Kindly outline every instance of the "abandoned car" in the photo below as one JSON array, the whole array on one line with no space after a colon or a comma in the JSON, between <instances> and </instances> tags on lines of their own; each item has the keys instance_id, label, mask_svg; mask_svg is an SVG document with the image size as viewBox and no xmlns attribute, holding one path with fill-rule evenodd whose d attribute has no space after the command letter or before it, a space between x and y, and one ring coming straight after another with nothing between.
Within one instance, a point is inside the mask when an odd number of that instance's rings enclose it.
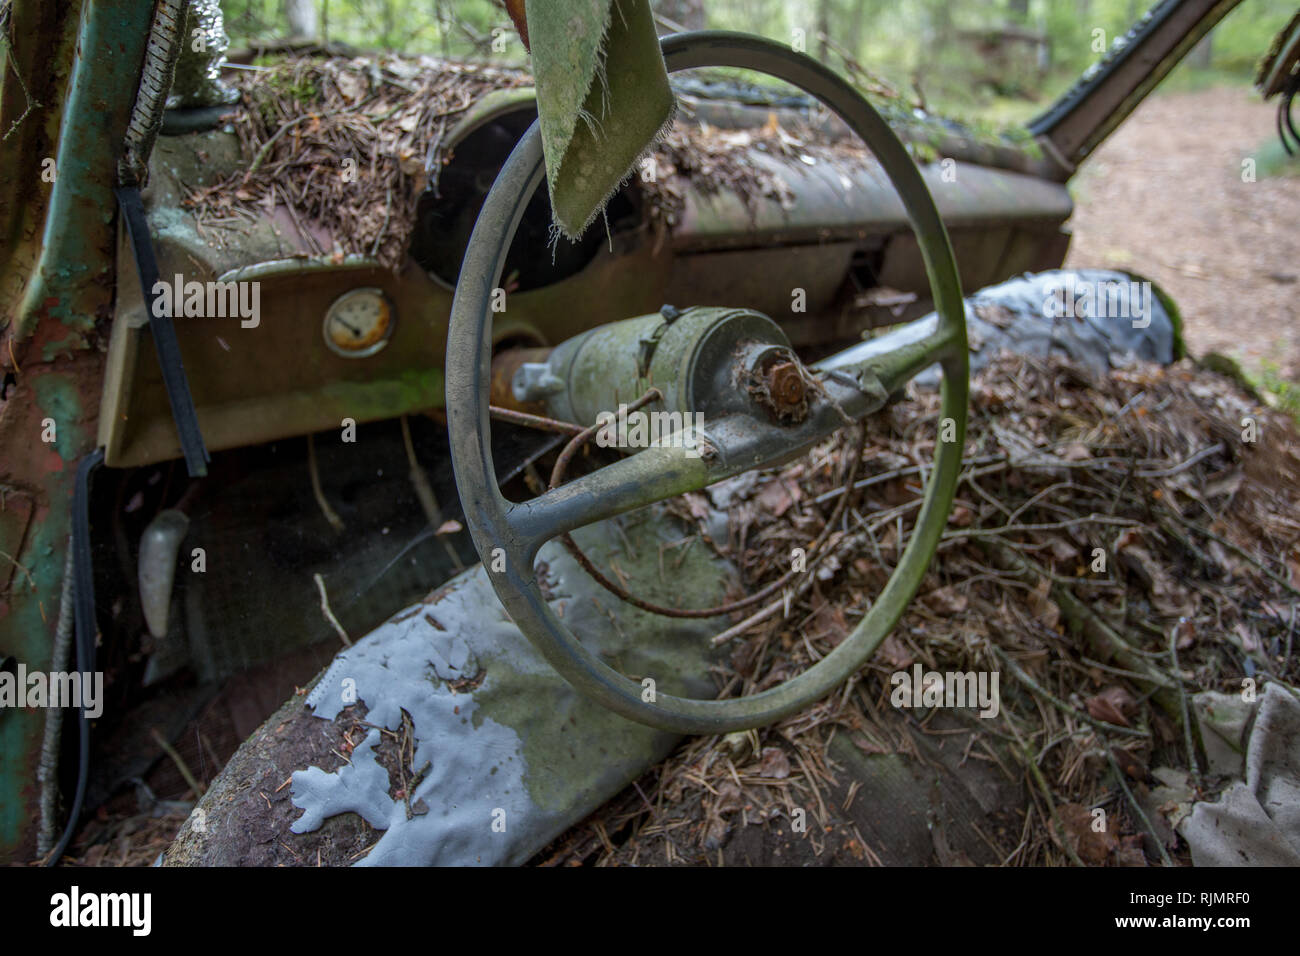
<instances>
[{"instance_id":1,"label":"abandoned car","mask_svg":"<svg viewBox=\"0 0 1300 956\"><path fill-rule=\"evenodd\" d=\"M0 407L0 667L26 695L38 673L48 694L0 709L0 861L111 860L74 836L93 809L126 806L173 822L162 865L511 864L584 861L634 832L663 840L622 862L777 861L829 854L844 862L1005 862L1024 847L1030 800L1052 855L1089 862L1170 855L1121 796L1157 746L1200 757L1184 688L1155 665L1170 650L1165 621L1194 620L1126 506L1225 494L1226 469L1266 469L1225 436L1271 415L1226 379L1191 404L1170 365L1184 356L1176 305L1139 275L1059 273L1069 245L1070 177L1237 0L1161 0L1075 86L1018 135L989 135L862 92L789 44L715 31L662 38L677 118L576 241L555 237L533 77L507 68L322 49L229 58L212 0L100 3L3 0L0 175L4 400ZM944 672L924 633L938 619L989 616L938 563L967 549L966 577L1009 580L1041 609L1033 649L963 644L965 666ZM1099 847L1069 836L1087 804L1039 802L1025 763L1057 758L1089 733L1128 830ZM1141 695L1070 693L1030 675L1068 633L1083 643L1081 674L1135 681ZM1229 676L1285 683L1291 644L1283 621L1254 637ZM1202 558L1291 587L1169 513L1153 526ZM1278 127L1287 136L1300 26L1274 50L1260 90L1283 100ZM1065 723L1027 749L1010 684ZM636 781L666 758L714 775L705 789L666 773L653 800ZM1155 636L1126 619L1125 583L1152 592ZM1059 398L1057 417L996 413L1037 388ZM665 801L694 806L688 829L641 825ZM1106 494L1072 500L1078 520L1041 508L1084 487L1092 466ZM1125 415L1151 400L1152 445L1139 453ZM984 474L1010 481L1004 506L976 484ZM1288 707L1270 683L1258 720ZM1157 786L1195 791L1181 767ZM619 0L633 29L649 4ZM852 606L825 597L851 580ZM986 505L1006 528L981 533Z\"/></svg>"}]
</instances>

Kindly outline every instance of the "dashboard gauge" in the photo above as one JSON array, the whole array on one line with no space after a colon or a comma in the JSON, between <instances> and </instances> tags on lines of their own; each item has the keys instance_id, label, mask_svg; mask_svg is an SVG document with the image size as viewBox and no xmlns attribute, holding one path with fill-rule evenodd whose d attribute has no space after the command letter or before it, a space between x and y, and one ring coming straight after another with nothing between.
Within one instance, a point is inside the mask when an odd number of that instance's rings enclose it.
<instances>
[{"instance_id":1,"label":"dashboard gauge","mask_svg":"<svg viewBox=\"0 0 1300 956\"><path fill-rule=\"evenodd\" d=\"M338 297L327 310L323 325L323 334L326 346L341 357L360 358L374 355L388 343L395 325L394 309L379 288L360 288L349 291Z\"/></svg>"}]
</instances>

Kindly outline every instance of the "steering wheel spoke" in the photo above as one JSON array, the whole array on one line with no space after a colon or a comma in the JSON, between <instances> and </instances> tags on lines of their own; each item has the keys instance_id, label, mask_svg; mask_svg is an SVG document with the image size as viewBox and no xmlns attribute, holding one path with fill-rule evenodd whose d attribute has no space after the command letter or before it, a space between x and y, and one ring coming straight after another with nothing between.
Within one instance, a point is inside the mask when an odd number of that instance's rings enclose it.
<instances>
[{"instance_id":1,"label":"steering wheel spoke","mask_svg":"<svg viewBox=\"0 0 1300 956\"><path fill-rule=\"evenodd\" d=\"M913 378L934 364L952 365L964 360L967 347L964 330L957 334L949 323L940 322L940 316L933 316L926 320L910 324L886 335L865 341L828 358L814 366L814 370L833 380L842 381L849 377L877 384L889 396L899 391Z\"/></svg>"},{"instance_id":2,"label":"steering wheel spoke","mask_svg":"<svg viewBox=\"0 0 1300 956\"><path fill-rule=\"evenodd\" d=\"M681 447L651 447L552 489L530 501L513 504L507 513L506 521L521 563L529 563L544 543L567 532L656 502L701 489L719 478L711 477L709 463L701 456Z\"/></svg>"}]
</instances>

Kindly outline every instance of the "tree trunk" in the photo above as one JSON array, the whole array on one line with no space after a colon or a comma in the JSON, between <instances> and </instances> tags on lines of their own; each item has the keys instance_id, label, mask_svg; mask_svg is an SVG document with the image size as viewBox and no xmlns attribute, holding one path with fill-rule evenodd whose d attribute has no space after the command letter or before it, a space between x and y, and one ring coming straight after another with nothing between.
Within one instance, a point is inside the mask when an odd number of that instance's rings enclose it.
<instances>
[{"instance_id":1,"label":"tree trunk","mask_svg":"<svg viewBox=\"0 0 1300 956\"><path fill-rule=\"evenodd\" d=\"M848 34L843 45L856 57L861 58L862 54L862 36L865 23L865 16L868 0L858 0L853 6Z\"/></svg>"},{"instance_id":2,"label":"tree trunk","mask_svg":"<svg viewBox=\"0 0 1300 956\"><path fill-rule=\"evenodd\" d=\"M286 38L291 39L300 39L313 40L317 38L317 16L315 4L315 0L284 0L283 8L287 29Z\"/></svg>"},{"instance_id":3,"label":"tree trunk","mask_svg":"<svg viewBox=\"0 0 1300 956\"><path fill-rule=\"evenodd\" d=\"M830 6L831 0L818 0L816 19L816 25L818 45L818 58L823 64L827 61L829 54L828 43L827 39L830 33Z\"/></svg>"},{"instance_id":4,"label":"tree trunk","mask_svg":"<svg viewBox=\"0 0 1300 956\"><path fill-rule=\"evenodd\" d=\"M653 4L654 12L671 21L686 30L703 30L706 26L706 18L704 6L704 0L656 0ZM661 23L659 27L660 32L667 32Z\"/></svg>"}]
</instances>

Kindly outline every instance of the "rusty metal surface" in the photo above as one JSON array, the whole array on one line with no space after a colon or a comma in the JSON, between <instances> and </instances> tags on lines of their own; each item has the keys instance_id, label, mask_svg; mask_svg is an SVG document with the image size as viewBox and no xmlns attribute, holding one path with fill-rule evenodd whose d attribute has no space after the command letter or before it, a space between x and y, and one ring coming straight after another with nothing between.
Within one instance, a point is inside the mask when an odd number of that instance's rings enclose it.
<instances>
[{"instance_id":1,"label":"rusty metal surface","mask_svg":"<svg viewBox=\"0 0 1300 956\"><path fill-rule=\"evenodd\" d=\"M552 350L547 348L506 348L495 352L492 361L490 383L490 402L493 406L536 415L545 413L545 403L534 401L521 401L516 398L512 385L516 373L521 365L528 363L544 363Z\"/></svg>"},{"instance_id":2,"label":"rusty metal surface","mask_svg":"<svg viewBox=\"0 0 1300 956\"><path fill-rule=\"evenodd\" d=\"M370 264L317 272L294 269L261 281L261 319L256 327L244 328L239 317L178 320L177 331L206 444L213 450L256 444L291 435L340 427L345 418L361 422L388 418L441 404L441 368L430 356L443 352L442 326L432 305L445 296L416 268L399 277ZM119 310L109 354L110 377L101 437L112 467L134 466L177 457L180 448L141 301L126 265L119 287ZM381 288L396 305L396 325L389 347L367 359L342 358L327 347L320 330L321 318L336 295L362 286Z\"/></svg>"},{"instance_id":3,"label":"rusty metal surface","mask_svg":"<svg viewBox=\"0 0 1300 956\"><path fill-rule=\"evenodd\" d=\"M205 228L182 203L187 187L213 185L239 166L235 136L212 132L160 139L154 148L146 200L162 276L184 275L185 280L260 281L262 321L256 328L242 328L239 319L197 318L177 321L176 328L207 446L213 451L338 427L345 416L361 423L442 406L442 359L453 290L409 261L397 275L370 263L309 255L311 247L294 222L274 212L255 221ZM648 311L659 304L671 265L671 251L643 245L610 253L603 250L582 273L541 288L510 293L493 329L497 341L542 344L561 341L590 325ZM102 435L110 467L134 466L176 457L179 450L128 257L120 262L117 312L109 352ZM335 297L361 285L382 288L397 307L396 331L385 350L365 359L344 359L323 346L319 320ZM516 97L505 96L466 117L466 130L489 120L499 110L517 108Z\"/></svg>"},{"instance_id":4,"label":"rusty metal surface","mask_svg":"<svg viewBox=\"0 0 1300 956\"><path fill-rule=\"evenodd\" d=\"M23 90L7 74L0 95L0 125L15 132L0 145L0 249L0 318L5 324L0 363L21 372L0 412L0 544L13 558L0 578L0 650L38 667L53 631L75 461L95 444L103 357L86 349L99 343L113 302L115 237L111 186L142 64L152 5L87 0L79 6L45 0L16 0L10 8L11 63L27 81ZM214 448L234 447L336 426L345 415L363 422L439 405L449 291L424 276L371 276L361 264L322 263L323 272L267 276L267 319L258 338L204 319L185 327L183 345ZM830 302L855 250L907 227L901 208L870 170L861 170L847 203L843 183L827 169L807 173L796 213L770 202L755 215L730 200L692 196L694 216L671 249L627 248L598 257L582 274L544 288L510 295L509 313L498 317L497 336L558 343L597 323L653 311L664 301L664 290L696 251L735 250L736 278L755 278L753 244L805 243L816 255ZM181 182L195 169L222 170L205 152L222 134L163 141L173 176L151 195L152 225L159 235L160 258L189 277L206 280L237 266L302 253L310 244L283 215L274 213L224 242L198 226L181 206ZM969 230L980 271L1014 268L1013 247L1026 226L1049 231L1070 214L1065 189L1023 176L962 165L953 184L932 169L927 180L945 217ZM121 310L115 329L102 435L115 465L143 464L179 454L160 379L140 317ZM386 366L316 356L318 322L304 321L347 287L393 281L409 333ZM0 781L0 860L26 842L32 795L9 778ZM24 714L0 717L0 750L22 763L33 754L35 722ZM465 119L466 130L520 105L529 93L514 91L478 106ZM767 381L777 407L795 404L795 385L785 371ZM38 438L45 418L54 419L60 438L50 447ZM40 176L44 159L56 161L57 181L46 184ZM901 246L893 250L898 264L915 255ZM1000 220L1016 224L1019 231L997 232Z\"/></svg>"},{"instance_id":5,"label":"rusty metal surface","mask_svg":"<svg viewBox=\"0 0 1300 956\"><path fill-rule=\"evenodd\" d=\"M15 571L0 594L0 657L11 656L35 670L48 668L59 603L70 522L70 504L77 461L94 447L103 369L102 354L85 351L97 343L112 302L115 206L112 189L148 30L150 4L120 4L91 0L79 6L42 0L18 0L10 7L9 38L12 45L0 103L0 122L14 134L0 144L0 250L0 320L4 325L0 361L16 378L0 408L0 489L16 510L5 521L8 558ZM0 748L7 772L0 774L0 862L29 858L35 846L38 799L35 775L45 717L44 711L6 710L0 717ZM12 79L21 70L23 85Z\"/></svg>"},{"instance_id":6,"label":"rusty metal surface","mask_svg":"<svg viewBox=\"0 0 1300 956\"><path fill-rule=\"evenodd\" d=\"M797 360L777 359L761 371L757 389L752 388L760 405L767 409L780 421L800 421L807 414L808 398L805 376Z\"/></svg>"},{"instance_id":7,"label":"rusty metal surface","mask_svg":"<svg viewBox=\"0 0 1300 956\"><path fill-rule=\"evenodd\" d=\"M75 39L75 52L54 157L57 174L40 226L23 240L33 244L32 265L22 278L20 295L6 298L13 337L19 340L32 336L47 318L59 324L43 329L39 341L45 359L86 348L95 342L97 322L107 318L112 296L115 208L112 189L148 34L151 6L91 0L84 4ZM46 52L33 66L44 70L63 45L59 35L49 38L20 33L18 45L40 44ZM26 195L44 187L39 174L19 184ZM9 290L18 288L9 275Z\"/></svg>"},{"instance_id":8,"label":"rusty metal surface","mask_svg":"<svg viewBox=\"0 0 1300 956\"><path fill-rule=\"evenodd\" d=\"M312 241L278 209L254 221L204 228L182 204L186 188L212 185L239 165L234 135L214 132L158 140L146 196L163 276L179 272L187 279L259 279L267 321L258 329L239 329L231 320L191 320L176 325L205 436L214 450L337 427L343 417L370 420L441 406L440 362L451 290L409 268L394 279L325 256L290 262L311 252ZM801 320L790 308L790 288L805 289L807 314L819 315L840 296L856 250L876 246L907 226L902 209L876 169L857 169L848 195L837 172L796 166L800 202L793 213L763 200L755 218L736 196L701 198L671 244L657 247L646 239L620 240L612 252L603 250L581 273L543 287L509 294L507 310L496 317L494 339L542 345L562 341L596 324L650 311L675 295L687 303L744 302L782 319ZM110 465L135 465L171 458L177 451L147 339L138 332L139 312L124 281L112 343L103 436ZM1059 225L1072 208L1063 187L1015 174L962 166L951 184L932 169L931 187L950 218L978 233L1003 219L1047 227ZM398 332L385 351L365 361L324 354L314 336L318 318L336 296L359 284L382 286L398 304ZM454 141L509 112L530 108L531 92L514 90L489 96L469 111L448 138ZM1002 278L986 259L999 260L1006 229L996 244L977 243L981 268L962 271L966 282L979 285ZM906 257L914 287L926 287L915 248ZM504 391L493 403L512 408L513 400ZM291 275L297 268L315 272L313 279ZM838 229L844 241L828 241ZM329 236L312 236L328 246Z\"/></svg>"},{"instance_id":9,"label":"rusty metal surface","mask_svg":"<svg viewBox=\"0 0 1300 956\"><path fill-rule=\"evenodd\" d=\"M298 271L261 279L262 322L255 328L242 328L238 318L189 319L176 324L206 444L214 451L339 427L344 418L370 422L442 406L442 363L452 293L410 262L398 275L373 266L336 267L317 272ZM111 467L135 466L177 457L179 449L139 298L125 280L120 286L119 317L111 341L102 437ZM511 295L508 312L500 316L498 332L503 339L559 340L585 322L605 321L642 310L657 299L662 279L646 268L644 256L602 256L581 275L552 286ZM336 296L356 286L382 287L396 306L396 327L387 349L365 359L346 359L326 348L320 334L320 318ZM590 310L571 309L575 300L592 302Z\"/></svg>"},{"instance_id":10,"label":"rusty metal surface","mask_svg":"<svg viewBox=\"0 0 1300 956\"><path fill-rule=\"evenodd\" d=\"M663 293L663 301L715 306L742 303L783 323L803 318L803 314L795 313L792 289L803 290L802 305L808 315L817 315L832 306L850 271L855 254L863 246L870 248L887 241L887 237L870 237L860 241L766 248L728 249L676 254L669 283Z\"/></svg>"},{"instance_id":11,"label":"rusty metal surface","mask_svg":"<svg viewBox=\"0 0 1300 956\"><path fill-rule=\"evenodd\" d=\"M57 153L63 95L71 75L78 20L76 6L57 0L15 0L8 9L4 74L0 81L0 125L6 132L0 142L0 242L0 323L5 341L0 342L0 364L12 368L11 343L19 362L26 358L27 346L16 339L19 304L38 259L42 230L52 191L51 184L42 176ZM44 338L62 340L67 334L60 326L49 330ZM30 322L24 328L24 334L31 334Z\"/></svg>"},{"instance_id":12,"label":"rusty metal surface","mask_svg":"<svg viewBox=\"0 0 1300 956\"><path fill-rule=\"evenodd\" d=\"M94 445L96 405L100 391L101 361L98 355L82 354L55 364L23 369L0 407L0 527L4 542L7 583L0 591L0 660L11 656L32 670L48 670L58 612L70 523L70 504L77 463ZM0 863L29 859L35 848L38 799L35 773L46 714L44 710L0 709L0 752L5 758L0 778ZM43 441L52 421L54 442Z\"/></svg>"}]
</instances>

